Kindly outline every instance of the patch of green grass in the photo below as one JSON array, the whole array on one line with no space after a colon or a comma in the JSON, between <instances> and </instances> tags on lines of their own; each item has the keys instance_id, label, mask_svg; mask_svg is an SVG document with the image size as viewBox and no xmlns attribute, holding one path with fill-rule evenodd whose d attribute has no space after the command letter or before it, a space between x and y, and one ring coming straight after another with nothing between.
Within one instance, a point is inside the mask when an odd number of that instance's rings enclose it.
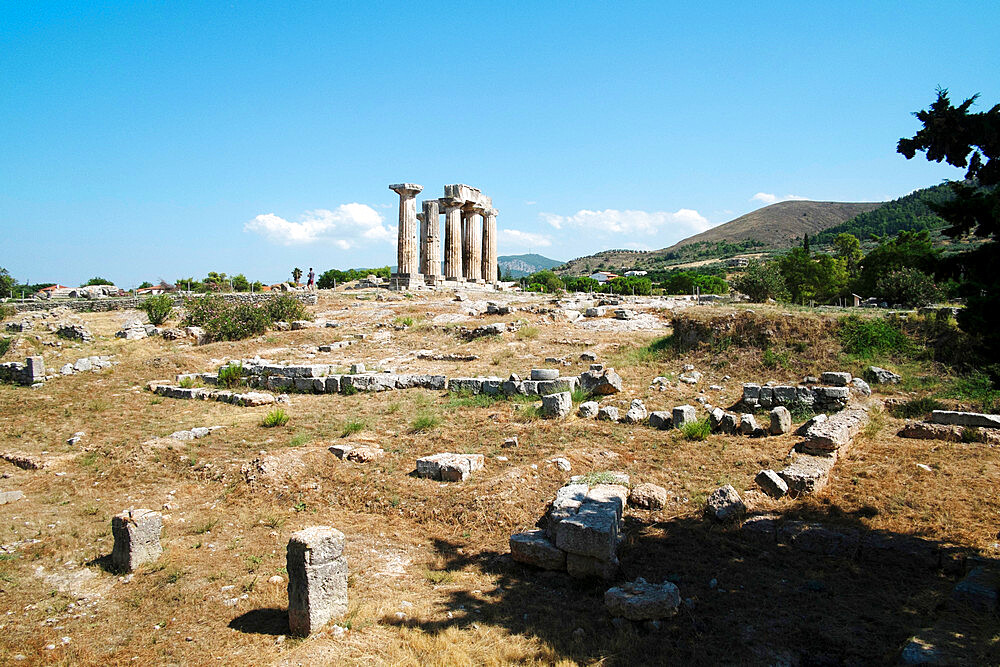
<instances>
[{"instance_id":1,"label":"patch of green grass","mask_svg":"<svg viewBox=\"0 0 1000 667\"><path fill-rule=\"evenodd\" d=\"M280 408L276 408L267 413L260 425L268 428L285 426L289 422L290 417L284 409Z\"/></svg>"},{"instance_id":2,"label":"patch of green grass","mask_svg":"<svg viewBox=\"0 0 1000 667\"><path fill-rule=\"evenodd\" d=\"M311 441L311 435L304 433L298 433L293 436L289 442L289 447L299 447L304 445Z\"/></svg>"},{"instance_id":3,"label":"patch of green grass","mask_svg":"<svg viewBox=\"0 0 1000 667\"><path fill-rule=\"evenodd\" d=\"M989 376L979 371L975 371L970 374L958 377L952 387L942 394L946 397L954 398L972 403L975 408L983 412L994 413L1000 411L1000 390L995 388Z\"/></svg>"},{"instance_id":4,"label":"patch of green grass","mask_svg":"<svg viewBox=\"0 0 1000 667\"><path fill-rule=\"evenodd\" d=\"M424 578L431 583L435 585L451 583L456 578L453 572L446 570L432 570L428 568L425 568L423 574Z\"/></svg>"},{"instance_id":5,"label":"patch of green grass","mask_svg":"<svg viewBox=\"0 0 1000 667\"><path fill-rule=\"evenodd\" d=\"M341 437L346 437L364 430L367 426L366 422L359 420L351 420L353 421L346 422L341 433Z\"/></svg>"},{"instance_id":6,"label":"patch of green grass","mask_svg":"<svg viewBox=\"0 0 1000 667\"><path fill-rule=\"evenodd\" d=\"M540 331L538 327L534 326L525 326L517 330L515 334L515 339L520 341L533 340L538 338Z\"/></svg>"},{"instance_id":7,"label":"patch of green grass","mask_svg":"<svg viewBox=\"0 0 1000 667\"><path fill-rule=\"evenodd\" d=\"M405 316L398 316L394 319L394 323L406 327L411 327L414 323L414 319L411 317Z\"/></svg>"},{"instance_id":8,"label":"patch of green grass","mask_svg":"<svg viewBox=\"0 0 1000 667\"><path fill-rule=\"evenodd\" d=\"M199 535L209 533L218 523L218 518L212 518L204 523L197 526L193 529L193 533Z\"/></svg>"},{"instance_id":9,"label":"patch of green grass","mask_svg":"<svg viewBox=\"0 0 1000 667\"><path fill-rule=\"evenodd\" d=\"M986 437L982 430L976 427L964 427L961 433L961 441L964 443L982 443L986 442Z\"/></svg>"},{"instance_id":10,"label":"patch of green grass","mask_svg":"<svg viewBox=\"0 0 1000 667\"><path fill-rule=\"evenodd\" d=\"M399 412L401 408L401 403L397 401L390 404L386 409L385 414L394 414Z\"/></svg>"},{"instance_id":11,"label":"patch of green grass","mask_svg":"<svg viewBox=\"0 0 1000 667\"><path fill-rule=\"evenodd\" d=\"M515 420L523 423L538 420L542 417L540 404L523 404L518 406L518 410L514 413Z\"/></svg>"},{"instance_id":12,"label":"patch of green grass","mask_svg":"<svg viewBox=\"0 0 1000 667\"><path fill-rule=\"evenodd\" d=\"M433 414L423 414L417 416L411 424L409 432L412 434L425 433L431 430L440 424L441 420L440 416Z\"/></svg>"},{"instance_id":13,"label":"patch of green grass","mask_svg":"<svg viewBox=\"0 0 1000 667\"><path fill-rule=\"evenodd\" d=\"M581 403L590 400L590 394L581 388L578 388L573 390L571 394L572 402L575 404Z\"/></svg>"},{"instance_id":14,"label":"patch of green grass","mask_svg":"<svg viewBox=\"0 0 1000 667\"><path fill-rule=\"evenodd\" d=\"M929 416L932 411L946 409L946 406L938 400L928 397L912 399L902 404L896 405L890 408L890 412L894 417L908 419Z\"/></svg>"},{"instance_id":15,"label":"patch of green grass","mask_svg":"<svg viewBox=\"0 0 1000 667\"><path fill-rule=\"evenodd\" d=\"M779 368L788 368L789 360L789 355L788 351L776 352L772 349L768 348L763 353L761 357L761 363L765 368L773 370Z\"/></svg>"},{"instance_id":16,"label":"patch of green grass","mask_svg":"<svg viewBox=\"0 0 1000 667\"><path fill-rule=\"evenodd\" d=\"M352 385L348 384L341 384L341 394L347 396L351 396L357 394L358 390Z\"/></svg>"},{"instance_id":17,"label":"patch of green grass","mask_svg":"<svg viewBox=\"0 0 1000 667\"><path fill-rule=\"evenodd\" d=\"M190 377L185 377L180 381L179 385L181 388L190 389L195 387L196 385L194 378Z\"/></svg>"},{"instance_id":18,"label":"patch of green grass","mask_svg":"<svg viewBox=\"0 0 1000 667\"><path fill-rule=\"evenodd\" d=\"M837 334L844 351L861 359L873 359L880 356L910 356L916 351L914 343L906 336L896 323L884 318L864 318L854 314L841 319Z\"/></svg>"},{"instance_id":19,"label":"patch of green grass","mask_svg":"<svg viewBox=\"0 0 1000 667\"><path fill-rule=\"evenodd\" d=\"M241 361L231 362L227 365L221 368L218 373L218 385L227 388L232 388L237 387L243 384L246 373Z\"/></svg>"},{"instance_id":20,"label":"patch of green grass","mask_svg":"<svg viewBox=\"0 0 1000 667\"><path fill-rule=\"evenodd\" d=\"M279 516L275 514L266 514L262 519L265 525L273 529L279 528L283 526L285 522L285 518Z\"/></svg>"},{"instance_id":21,"label":"patch of green grass","mask_svg":"<svg viewBox=\"0 0 1000 667\"><path fill-rule=\"evenodd\" d=\"M475 394L468 390L460 390L449 393L448 407L489 407L501 399L499 396L484 394Z\"/></svg>"},{"instance_id":22,"label":"patch of green grass","mask_svg":"<svg viewBox=\"0 0 1000 667\"><path fill-rule=\"evenodd\" d=\"M680 429L685 439L695 441L704 441L711 433L711 426L708 419L699 420L685 423Z\"/></svg>"},{"instance_id":23,"label":"patch of green grass","mask_svg":"<svg viewBox=\"0 0 1000 667\"><path fill-rule=\"evenodd\" d=\"M675 357L677 353L677 344L672 334L654 340L645 346L631 348L623 351L614 356L611 366L623 367L667 361Z\"/></svg>"},{"instance_id":24,"label":"patch of green grass","mask_svg":"<svg viewBox=\"0 0 1000 667\"><path fill-rule=\"evenodd\" d=\"M99 453L95 451L90 451L84 453L80 455L79 460L80 465L88 467L92 466L96 463L99 456Z\"/></svg>"},{"instance_id":25,"label":"patch of green grass","mask_svg":"<svg viewBox=\"0 0 1000 667\"><path fill-rule=\"evenodd\" d=\"M600 484L613 484L618 483L617 477L613 472L607 471L594 471L579 476L578 483L585 484L592 486Z\"/></svg>"},{"instance_id":26,"label":"patch of green grass","mask_svg":"<svg viewBox=\"0 0 1000 667\"><path fill-rule=\"evenodd\" d=\"M0 356L5 355L10 348L13 342L13 337L0 337Z\"/></svg>"}]
</instances>

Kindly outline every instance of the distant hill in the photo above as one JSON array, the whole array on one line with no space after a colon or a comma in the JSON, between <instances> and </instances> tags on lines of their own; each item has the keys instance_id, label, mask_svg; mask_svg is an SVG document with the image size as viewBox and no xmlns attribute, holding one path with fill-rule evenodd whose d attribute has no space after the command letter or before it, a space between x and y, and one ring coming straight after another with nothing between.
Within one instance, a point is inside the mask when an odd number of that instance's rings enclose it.
<instances>
[{"instance_id":1,"label":"distant hill","mask_svg":"<svg viewBox=\"0 0 1000 667\"><path fill-rule=\"evenodd\" d=\"M560 268L559 272L574 275L586 275L599 268L657 268L669 261L713 257L719 258L757 250L786 248L798 244L805 234L814 235L881 206L879 202L846 203L840 202L786 201L767 206L682 240L667 248L653 251L611 250L572 260Z\"/></svg>"},{"instance_id":2,"label":"distant hill","mask_svg":"<svg viewBox=\"0 0 1000 667\"><path fill-rule=\"evenodd\" d=\"M839 233L851 233L863 242L875 236L894 236L901 231L940 230L947 226L946 222L935 214L928 203L941 204L951 200L954 196L952 189L946 184L919 189L905 196L885 203L873 210L858 215L845 222L825 230L812 238L817 245L830 244Z\"/></svg>"},{"instance_id":3,"label":"distant hill","mask_svg":"<svg viewBox=\"0 0 1000 667\"><path fill-rule=\"evenodd\" d=\"M548 258L538 254L522 254L524 255L498 256L498 262L502 274L511 276L515 278L523 277L544 269L552 269L564 263L562 262Z\"/></svg>"}]
</instances>

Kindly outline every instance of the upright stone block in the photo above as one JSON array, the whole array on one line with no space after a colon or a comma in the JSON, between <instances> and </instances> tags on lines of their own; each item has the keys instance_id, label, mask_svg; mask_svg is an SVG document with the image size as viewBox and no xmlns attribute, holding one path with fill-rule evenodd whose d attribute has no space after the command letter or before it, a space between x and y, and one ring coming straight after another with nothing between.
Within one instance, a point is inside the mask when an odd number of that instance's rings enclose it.
<instances>
[{"instance_id":1,"label":"upright stone block","mask_svg":"<svg viewBox=\"0 0 1000 667\"><path fill-rule=\"evenodd\" d=\"M30 356L26 358L26 373L30 384L45 381L45 370L44 361L42 356Z\"/></svg>"},{"instance_id":2,"label":"upright stone block","mask_svg":"<svg viewBox=\"0 0 1000 667\"><path fill-rule=\"evenodd\" d=\"M146 509L128 509L112 518L112 530L114 541L112 556L112 564L118 571L131 572L143 564L154 561L163 553L160 541L162 530L162 516L157 512Z\"/></svg>"},{"instance_id":3,"label":"upright stone block","mask_svg":"<svg viewBox=\"0 0 1000 667\"><path fill-rule=\"evenodd\" d=\"M293 534L288 542L286 554L286 567L288 575L289 623L290 630L294 635L307 636L317 631L333 618L346 613L348 600L347 589L348 568L343 552L345 537L340 531L328 526L313 526Z\"/></svg>"}]
</instances>

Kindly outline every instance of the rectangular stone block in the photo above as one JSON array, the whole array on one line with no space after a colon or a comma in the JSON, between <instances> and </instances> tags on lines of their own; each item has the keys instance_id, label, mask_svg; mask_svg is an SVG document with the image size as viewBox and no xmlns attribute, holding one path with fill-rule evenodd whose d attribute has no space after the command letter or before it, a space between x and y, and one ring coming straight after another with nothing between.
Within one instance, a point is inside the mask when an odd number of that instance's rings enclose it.
<instances>
[{"instance_id":1,"label":"rectangular stone block","mask_svg":"<svg viewBox=\"0 0 1000 667\"><path fill-rule=\"evenodd\" d=\"M347 585L348 569L346 560L343 556L345 537L339 530L325 526L314 526L295 533L290 538L286 553L286 567L288 575L289 625L291 633L301 636L307 636L317 631L333 618L346 613L348 604Z\"/></svg>"},{"instance_id":2,"label":"rectangular stone block","mask_svg":"<svg viewBox=\"0 0 1000 667\"><path fill-rule=\"evenodd\" d=\"M572 392L577 389L579 382L578 377L573 376L550 380L537 381L537 393L544 396L550 394L562 392Z\"/></svg>"},{"instance_id":3,"label":"rectangular stone block","mask_svg":"<svg viewBox=\"0 0 1000 667\"><path fill-rule=\"evenodd\" d=\"M341 390L341 383L340 385L341 375L332 375L326 377L324 380L325 385L324 389L325 393L339 393Z\"/></svg>"},{"instance_id":4,"label":"rectangular stone block","mask_svg":"<svg viewBox=\"0 0 1000 667\"><path fill-rule=\"evenodd\" d=\"M532 530L512 535L509 540L512 558L516 561L551 570L563 570L566 566L566 553L555 547L547 537L544 530Z\"/></svg>"},{"instance_id":5,"label":"rectangular stone block","mask_svg":"<svg viewBox=\"0 0 1000 667\"><path fill-rule=\"evenodd\" d=\"M44 361L42 356L30 356L26 358L25 367L29 382L32 383L42 382L45 378L45 368Z\"/></svg>"},{"instance_id":6,"label":"rectangular stone block","mask_svg":"<svg viewBox=\"0 0 1000 667\"><path fill-rule=\"evenodd\" d=\"M131 572L143 564L155 561L163 553L160 541L162 530L162 516L157 512L146 509L129 509L112 518L112 530L114 541L112 556L112 564L118 571Z\"/></svg>"},{"instance_id":7,"label":"rectangular stone block","mask_svg":"<svg viewBox=\"0 0 1000 667\"><path fill-rule=\"evenodd\" d=\"M836 461L836 456L816 456L801 454L796 456L794 462L778 473L788 486L790 491L796 493L815 493L822 489L827 483L830 472Z\"/></svg>"},{"instance_id":8,"label":"rectangular stone block","mask_svg":"<svg viewBox=\"0 0 1000 667\"><path fill-rule=\"evenodd\" d=\"M605 562L613 559L617 550L619 521L613 509L585 503L576 514L560 521L556 529L555 546L569 553L592 557Z\"/></svg>"},{"instance_id":9,"label":"rectangular stone block","mask_svg":"<svg viewBox=\"0 0 1000 667\"><path fill-rule=\"evenodd\" d=\"M932 421L939 424L944 424L984 428L1000 428L1000 415L954 411L934 410L932 413Z\"/></svg>"},{"instance_id":10,"label":"rectangular stone block","mask_svg":"<svg viewBox=\"0 0 1000 667\"><path fill-rule=\"evenodd\" d=\"M617 575L619 567L619 562L616 557L606 561L574 553L566 553L566 568L569 575L575 578L597 577L609 580L614 579Z\"/></svg>"}]
</instances>

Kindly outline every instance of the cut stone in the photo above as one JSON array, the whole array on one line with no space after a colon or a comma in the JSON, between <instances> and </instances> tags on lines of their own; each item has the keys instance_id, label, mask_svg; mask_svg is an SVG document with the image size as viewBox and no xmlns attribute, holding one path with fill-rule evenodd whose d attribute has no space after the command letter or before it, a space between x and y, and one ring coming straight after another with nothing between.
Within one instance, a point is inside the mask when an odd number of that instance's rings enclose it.
<instances>
[{"instance_id":1,"label":"cut stone","mask_svg":"<svg viewBox=\"0 0 1000 667\"><path fill-rule=\"evenodd\" d=\"M588 401L583 403L579 406L578 415L583 418L591 418L597 416L599 409L599 404L595 401Z\"/></svg>"},{"instance_id":2,"label":"cut stone","mask_svg":"<svg viewBox=\"0 0 1000 667\"><path fill-rule=\"evenodd\" d=\"M902 379L900 375L879 367L869 366L865 372L865 376L872 384L892 384L899 383Z\"/></svg>"},{"instance_id":3,"label":"cut stone","mask_svg":"<svg viewBox=\"0 0 1000 667\"><path fill-rule=\"evenodd\" d=\"M161 513L146 509L128 509L112 518L112 530L114 541L112 556L112 564L118 571L131 572L143 564L155 561L163 553L160 541L163 525Z\"/></svg>"},{"instance_id":4,"label":"cut stone","mask_svg":"<svg viewBox=\"0 0 1000 667\"><path fill-rule=\"evenodd\" d=\"M445 481L464 481L472 472L484 469L485 463L484 454L463 454L442 453L418 459L416 463L417 476Z\"/></svg>"},{"instance_id":5,"label":"cut stone","mask_svg":"<svg viewBox=\"0 0 1000 667\"><path fill-rule=\"evenodd\" d=\"M851 373L845 372L823 372L820 376L820 381L825 384L832 386L845 387L849 385L852 379Z\"/></svg>"},{"instance_id":6,"label":"cut stone","mask_svg":"<svg viewBox=\"0 0 1000 667\"><path fill-rule=\"evenodd\" d=\"M607 580L612 580L618 575L619 563L617 558L606 561L591 557L573 553L566 553L566 560L567 573L574 578L581 578L598 577Z\"/></svg>"},{"instance_id":7,"label":"cut stone","mask_svg":"<svg viewBox=\"0 0 1000 667\"><path fill-rule=\"evenodd\" d=\"M613 406L601 406L598 412L597 419L602 420L615 422L619 422L619 412L617 407Z\"/></svg>"},{"instance_id":8,"label":"cut stone","mask_svg":"<svg viewBox=\"0 0 1000 667\"><path fill-rule=\"evenodd\" d=\"M643 403L640 399L634 399L624 417L624 422L631 424L639 424L646 420L648 413Z\"/></svg>"},{"instance_id":9,"label":"cut stone","mask_svg":"<svg viewBox=\"0 0 1000 667\"><path fill-rule=\"evenodd\" d=\"M622 389L622 381L620 377L614 370L609 368L602 371L586 371L579 376L581 388L589 394L596 395L608 395L620 392Z\"/></svg>"},{"instance_id":10,"label":"cut stone","mask_svg":"<svg viewBox=\"0 0 1000 667\"><path fill-rule=\"evenodd\" d=\"M682 406L674 407L672 411L672 420L674 428L680 429L686 424L697 420L695 408L689 405L684 405Z\"/></svg>"},{"instance_id":11,"label":"cut stone","mask_svg":"<svg viewBox=\"0 0 1000 667\"><path fill-rule=\"evenodd\" d=\"M1000 428L1000 415L996 414L989 414L953 411L935 410L932 413L932 419L933 423L985 428Z\"/></svg>"},{"instance_id":12,"label":"cut stone","mask_svg":"<svg viewBox=\"0 0 1000 667\"><path fill-rule=\"evenodd\" d=\"M572 397L570 392L566 391L547 395L542 397L542 412L543 416L551 418L562 418L568 416L572 409Z\"/></svg>"},{"instance_id":13,"label":"cut stone","mask_svg":"<svg viewBox=\"0 0 1000 667\"><path fill-rule=\"evenodd\" d=\"M560 373L558 369L532 369L530 373L530 379L535 381L548 380L553 380L558 379Z\"/></svg>"},{"instance_id":14,"label":"cut stone","mask_svg":"<svg viewBox=\"0 0 1000 667\"><path fill-rule=\"evenodd\" d=\"M798 446L803 452L821 454L831 452L850 444L853 439L857 436L869 421L869 416L867 411L863 409L851 409L836 414L824 421L813 425L806 432L804 441Z\"/></svg>"},{"instance_id":15,"label":"cut stone","mask_svg":"<svg viewBox=\"0 0 1000 667\"><path fill-rule=\"evenodd\" d=\"M709 517L721 522L731 521L737 518L741 515L746 512L746 507L735 488L730 485L726 485L714 491L708 498L706 509L706 513Z\"/></svg>"},{"instance_id":16,"label":"cut stone","mask_svg":"<svg viewBox=\"0 0 1000 667\"><path fill-rule=\"evenodd\" d=\"M740 416L740 424L739 428L741 433L744 435L753 435L762 429L757 423L753 414L745 413Z\"/></svg>"},{"instance_id":17,"label":"cut stone","mask_svg":"<svg viewBox=\"0 0 1000 667\"><path fill-rule=\"evenodd\" d=\"M859 533L853 530L837 531L818 524L800 521L789 521L780 527L778 533L778 540L806 552L820 555L846 557L853 557L857 552L860 541Z\"/></svg>"},{"instance_id":18,"label":"cut stone","mask_svg":"<svg viewBox=\"0 0 1000 667\"><path fill-rule=\"evenodd\" d=\"M658 585L647 583L644 579L640 578L635 581L607 590L604 599L606 608L613 617L620 617L634 621L655 620L672 616L677 613L680 602L680 596L677 586L669 582Z\"/></svg>"},{"instance_id":19,"label":"cut stone","mask_svg":"<svg viewBox=\"0 0 1000 667\"><path fill-rule=\"evenodd\" d=\"M289 626L292 635L307 636L316 632L333 618L347 613L348 593L347 589L348 569L343 553L345 537L339 530L325 526L314 526L294 533L288 542L286 555Z\"/></svg>"},{"instance_id":20,"label":"cut stone","mask_svg":"<svg viewBox=\"0 0 1000 667\"><path fill-rule=\"evenodd\" d=\"M755 478L755 482L760 486L762 490L770 496L776 498L780 498L788 494L788 485L777 473L772 470L768 469L759 472Z\"/></svg>"},{"instance_id":21,"label":"cut stone","mask_svg":"<svg viewBox=\"0 0 1000 667\"><path fill-rule=\"evenodd\" d=\"M544 530L532 530L512 535L509 540L511 556L515 561L550 570L563 570L566 566L566 553L555 547L547 537Z\"/></svg>"},{"instance_id":22,"label":"cut stone","mask_svg":"<svg viewBox=\"0 0 1000 667\"><path fill-rule=\"evenodd\" d=\"M655 411L650 413L648 422L651 427L663 430L668 429L672 427L672 413L665 411Z\"/></svg>"},{"instance_id":23,"label":"cut stone","mask_svg":"<svg viewBox=\"0 0 1000 667\"><path fill-rule=\"evenodd\" d=\"M798 493L814 493L826 486L830 472L836 461L836 456L817 456L805 454L797 454L792 464L778 473L786 483L791 491Z\"/></svg>"},{"instance_id":24,"label":"cut stone","mask_svg":"<svg viewBox=\"0 0 1000 667\"><path fill-rule=\"evenodd\" d=\"M791 415L788 409L783 406L779 406L772 409L770 413L770 433L773 435L782 435L791 431Z\"/></svg>"}]
</instances>

